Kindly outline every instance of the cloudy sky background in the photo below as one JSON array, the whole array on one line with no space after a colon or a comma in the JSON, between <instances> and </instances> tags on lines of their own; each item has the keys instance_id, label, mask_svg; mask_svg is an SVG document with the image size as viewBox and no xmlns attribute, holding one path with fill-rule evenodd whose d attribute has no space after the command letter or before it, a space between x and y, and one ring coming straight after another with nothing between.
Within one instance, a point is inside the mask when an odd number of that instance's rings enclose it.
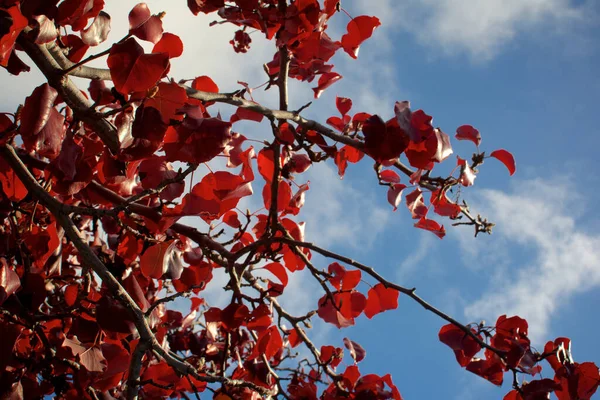
<instances>
[{"instance_id":1,"label":"cloudy sky background","mask_svg":"<svg viewBox=\"0 0 600 400\"><path fill-rule=\"evenodd\" d=\"M540 349L546 340L568 335L574 342L575 361L600 361L600 350L594 338L599 325L595 313L600 300L600 220L597 207L599 127L600 63L600 7L594 0L373 0L368 2L346 0L342 5L353 15L377 15L384 25L361 48L358 61L341 52L335 59L336 69L345 77L329 89L304 115L323 121L335 114L335 95L353 98L353 112L364 111L391 118L396 100L408 100L434 117L434 123L451 135L460 124L473 124L483 135L482 150L509 149L517 159L518 173L510 179L503 166L491 159L482 166L475 187L463 192L472 208L497 224L492 236L474 238L471 228L446 226L450 234L441 241L431 234L412 228L412 219L402 204L395 213L387 203L385 190L376 184L369 162L350 166L342 182L333 165L314 167L304 177L312 184L300 219L306 221L307 239L331 248L377 268L386 277L408 287L415 287L424 298L466 323L486 319L491 325L500 314L517 314L529 320L531 338ZM366 347L368 357L359 365L362 373L390 373L406 399L450 398L463 399L499 398L510 389L510 382L500 389L459 368L451 351L436 340L442 321L401 296L399 309L375 317L371 322L360 316L355 327L340 331L316 324L317 341L342 346L341 338L347 336ZM225 25L208 28L214 16L193 17L183 2L167 2L147 1L152 12L166 11L165 30L180 35L186 48L183 58L173 60L171 76L177 79L210 75L224 92L239 89L238 79L256 87L265 80L262 64L270 60L275 49L256 34L248 55L235 54L228 43L234 29ZM36 71L15 78L0 70L0 83L7 94L0 97L0 110L13 111L43 80ZM302 274L290 282L286 304L298 311L315 307L317 287ZM110 41L121 39L127 32L127 13L137 2L108 0L106 10L113 18ZM290 108L294 110L312 99L311 85L291 83ZM248 136L267 136L269 128L241 122L235 128ZM333 18L330 35L339 40L349 19L340 13ZM469 143L454 143L454 152L468 158L473 150ZM275 92L255 94L265 105L275 106ZM212 285L206 297L218 305L219 285ZM244 203L244 207L257 209L260 199ZM232 111L225 105L215 105L226 115ZM315 258L319 266L326 267L327 261ZM254 191L260 193L263 184L257 184Z\"/></svg>"}]
</instances>

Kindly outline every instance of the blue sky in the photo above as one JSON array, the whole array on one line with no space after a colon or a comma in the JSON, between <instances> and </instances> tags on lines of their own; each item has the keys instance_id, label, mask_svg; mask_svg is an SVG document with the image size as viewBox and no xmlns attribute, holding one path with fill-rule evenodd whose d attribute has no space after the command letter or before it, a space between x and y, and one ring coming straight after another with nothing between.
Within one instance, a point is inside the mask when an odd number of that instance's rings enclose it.
<instances>
[{"instance_id":1,"label":"blue sky","mask_svg":"<svg viewBox=\"0 0 600 400\"><path fill-rule=\"evenodd\" d=\"M385 119L392 117L394 101L404 100L434 116L434 124L452 136L459 125L473 124L483 136L482 149L507 148L517 159L518 172L511 178L501 164L491 159L484 164L473 188L463 191L472 208L498 224L492 236L473 237L472 228L446 226L449 232L444 241L412 227L412 221L403 203L395 213L386 201L386 190L376 184L369 162L350 166L343 181L339 180L334 166L313 168L306 174L312 183L300 220L306 221L307 239L322 244L377 268L384 276L408 287L415 287L422 296L465 323L484 319L492 324L499 315L516 313L530 320L530 334L538 347L560 335L572 338L575 361L600 361L600 349L595 339L599 325L594 317L600 301L600 219L595 200L599 186L597 155L600 114L598 110L600 91L600 7L597 2L561 0L374 0L367 2L346 0L342 5L353 15L367 14L379 16L384 24L361 48L358 61L342 53L336 56L336 68L343 76L305 114L320 121L337 114L334 104L335 95L353 98L354 110L380 114ZM401 296L398 310L386 312L370 321L360 316L355 327L340 331L317 323L313 331L318 342L342 346L342 337L349 337L366 347L368 357L359 365L362 373L391 373L404 398L499 399L510 390L509 382L499 389L459 367L451 351L438 341L437 332L444 322ZM272 58L273 48L255 35L251 51L245 56L234 54L229 45L232 29L226 26L206 27L215 17L192 17L182 1L169 5L157 0L147 2L154 13L166 9L165 29L182 36L186 48L185 57L173 61L172 76L183 79L209 74L225 92L235 90L237 79L255 86L263 82L262 64ZM38 73L22 74L17 80L0 71L0 84L15 97L1 96L2 111L13 110L42 80ZM126 13L136 2L107 1L107 12L113 16L113 30L109 40L118 40L126 33ZM301 273L290 284L286 303L296 311L316 306L297 301L316 287ZM312 99L311 85L291 83L291 109L295 109ZM348 19L341 13L334 18L331 35L336 40L342 34ZM266 136L256 125L242 123L235 127L247 135ZM469 143L453 143L455 153L467 157L474 151ZM205 293L210 303L220 303L217 283ZM256 94L266 104L275 104L273 94ZM323 268L328 262L317 259Z\"/></svg>"}]
</instances>

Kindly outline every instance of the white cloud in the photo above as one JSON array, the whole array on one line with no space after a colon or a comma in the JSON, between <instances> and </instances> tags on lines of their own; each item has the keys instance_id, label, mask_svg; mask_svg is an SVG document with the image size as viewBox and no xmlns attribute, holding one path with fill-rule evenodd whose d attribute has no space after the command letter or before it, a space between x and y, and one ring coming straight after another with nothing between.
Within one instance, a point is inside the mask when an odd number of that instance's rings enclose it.
<instances>
[{"instance_id":1,"label":"white cloud","mask_svg":"<svg viewBox=\"0 0 600 400\"><path fill-rule=\"evenodd\" d=\"M490 287L480 298L465 309L466 317L475 320L484 316L492 323L501 314L518 315L528 320L530 327L530 337L538 344L547 337L551 327L552 318L558 310L576 295L600 286L600 233L588 231L581 217L584 211L582 198L571 185L562 180L543 181L539 179L522 182L515 186L514 192L510 194L494 190L483 190L477 202L479 209L496 223L495 235L500 237L504 246L493 250L482 245L474 250L471 242L471 253L476 259L478 254L493 251L498 258L511 253L526 254L513 262L513 266L490 280ZM493 270L495 265L487 265L488 270Z\"/></svg>"},{"instance_id":2,"label":"white cloud","mask_svg":"<svg viewBox=\"0 0 600 400\"><path fill-rule=\"evenodd\" d=\"M536 29L543 30L545 36L553 33L562 26L570 22L581 21L584 17L583 6L578 6L574 0L411 0L404 1L377 0L378 7L369 8L361 11L375 13L380 9L385 10L381 15L382 23L407 30L415 35L421 42L447 54L465 53L471 56L474 60L485 61L496 55L503 46L516 39L519 34Z\"/></svg>"},{"instance_id":3,"label":"white cloud","mask_svg":"<svg viewBox=\"0 0 600 400\"><path fill-rule=\"evenodd\" d=\"M338 177L337 170L329 165L319 165L310 169L305 175L310 181L310 190L306 192L306 203L300 214L301 219L307 222L306 227L307 240L316 242L325 247L329 247L335 245L348 246L367 251L372 245L378 234L382 232L388 221L393 215L391 210L376 206L374 196L357 189ZM354 166L350 165L350 171ZM346 171L346 175L352 172ZM382 192L377 192L382 196Z\"/></svg>"},{"instance_id":4,"label":"white cloud","mask_svg":"<svg viewBox=\"0 0 600 400\"><path fill-rule=\"evenodd\" d=\"M404 259L396 271L396 278L398 282L404 284L408 278L413 277L414 273L423 269L423 261L427 260L427 258L431 256L432 249L434 244L433 235L421 235L418 245L414 251L404 258Z\"/></svg>"}]
</instances>

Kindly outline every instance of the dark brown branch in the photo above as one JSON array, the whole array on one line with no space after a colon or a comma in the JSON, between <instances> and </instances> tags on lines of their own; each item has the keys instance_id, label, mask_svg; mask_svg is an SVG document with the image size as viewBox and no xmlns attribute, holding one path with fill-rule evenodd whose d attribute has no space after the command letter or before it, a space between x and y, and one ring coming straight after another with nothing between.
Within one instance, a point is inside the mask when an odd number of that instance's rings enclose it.
<instances>
[{"instance_id":1,"label":"dark brown branch","mask_svg":"<svg viewBox=\"0 0 600 400\"><path fill-rule=\"evenodd\" d=\"M245 248L236 253L236 256L240 256L245 252L247 248L255 245L260 246L270 243L279 242L294 246L306 248L316 252L328 258L334 259L355 267L360 270L368 274L387 288L392 288L408 296L418 303L424 308L457 327L474 340L482 347L490 350L497 354L504 359L506 353L489 345L481 339L469 328L435 307L431 305L416 294L414 288L406 288L391 282L384 278L371 267L367 266L352 259L327 250L308 242L302 242L291 239L287 237L274 237L266 241L260 240Z\"/></svg>"},{"instance_id":2,"label":"dark brown branch","mask_svg":"<svg viewBox=\"0 0 600 400\"><path fill-rule=\"evenodd\" d=\"M109 271L99 258L83 240L79 231L73 222L63 210L63 204L43 189L24 165L11 146L5 145L0 148L0 155L8 163L31 194L53 214L57 222L65 231L66 235L78 251L82 259L82 263L91 267L94 272L100 277L111 293L129 312L140 336L140 342L147 342L149 347L160 357L166 361L177 372L184 375L191 375L198 380L206 382L219 382L229 385L247 387L261 394L269 394L268 390L253 383L225 378L200 375L197 370L188 363L181 361L174 357L160 345L149 326L144 314L129 294ZM140 377L131 377L137 380Z\"/></svg>"},{"instance_id":3,"label":"dark brown branch","mask_svg":"<svg viewBox=\"0 0 600 400\"><path fill-rule=\"evenodd\" d=\"M17 42L34 62L47 79L49 84L60 94L62 98L73 111L78 119L91 126L98 135L113 154L117 153L120 147L116 130L112 124L100 117L91 107L90 103L79 89L67 76L63 76L61 72L62 68L48 51L45 45L38 45L32 42L22 34L19 38Z\"/></svg>"}]
</instances>

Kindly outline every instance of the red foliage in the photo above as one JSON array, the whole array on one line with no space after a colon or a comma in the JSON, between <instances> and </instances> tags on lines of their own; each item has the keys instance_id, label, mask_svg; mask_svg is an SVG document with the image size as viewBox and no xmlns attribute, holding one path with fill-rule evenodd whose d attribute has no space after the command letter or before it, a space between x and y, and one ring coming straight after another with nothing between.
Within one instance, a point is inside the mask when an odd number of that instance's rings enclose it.
<instances>
[{"instance_id":1,"label":"red foliage","mask_svg":"<svg viewBox=\"0 0 600 400\"><path fill-rule=\"evenodd\" d=\"M350 164L370 164L375 175L369 184L386 186L377 193L397 209L407 189L406 204L415 226L443 238L446 229L428 213L452 220L462 218L478 232L489 232L491 223L471 217L457 187L472 186L484 158L479 131L468 124L458 128L455 139L472 141L477 148L471 162L459 157L449 177L434 177L431 172L453 152L449 136L432 124L433 118L421 110L412 111L407 101L396 102L388 120L359 110L351 115L352 98L336 96L337 115L325 120L334 130L302 116L303 111L289 112L285 94L289 78L313 83L315 99L342 77L329 62L342 48L352 59L380 25L378 17L362 15L350 19L340 39L326 34L331 18L347 18L338 0L187 0L191 13L218 13L217 22L237 26L231 43L235 52L248 53L253 33L274 42L274 57L262 61L269 80L263 87L279 89L279 108L256 102L247 83L234 93L222 93L212 78L202 74L189 82L167 78L172 60L187 51L178 35L162 31L164 14L153 15L145 3L134 5L128 16L129 33L103 53L88 54L89 50L109 39L111 20L101 0L28 1L0 0L0 65L14 75L30 70L17 56L25 52L47 79L11 114L0 114L0 398L188 398L192 392L220 400L274 398L283 390L288 399L402 399L389 374L382 376L361 372L357 365L367 354L362 345L346 337L341 343L316 346L311 339L311 321L316 317L341 329L399 306L400 293L447 320L438 338L452 349L460 366L499 386L507 373L537 375L544 359L552 366L554 377L516 384L505 400L538 400L554 394L561 400L588 399L596 392L600 377L595 363L573 361L566 337L548 343L542 355L530 346L525 319L501 316L493 327L461 324L416 296L415 291L387 280L374 269L305 240L302 208L310 189L305 173L312 165L331 161L343 178ZM312 310L303 315L294 315L282 307L300 274L307 274L320 288L299 300ZM222 307L210 306L204 292L207 287L224 291L229 302ZM256 129L271 130L259 139L239 133L241 120L254 121ZM515 159L504 149L489 153L515 174ZM105 69L89 69L87 62L107 54ZM307 359L296 364L291 348L303 347ZM86 94L69 75L91 80ZM312 259L314 253L332 260L325 269Z\"/></svg>"}]
</instances>

